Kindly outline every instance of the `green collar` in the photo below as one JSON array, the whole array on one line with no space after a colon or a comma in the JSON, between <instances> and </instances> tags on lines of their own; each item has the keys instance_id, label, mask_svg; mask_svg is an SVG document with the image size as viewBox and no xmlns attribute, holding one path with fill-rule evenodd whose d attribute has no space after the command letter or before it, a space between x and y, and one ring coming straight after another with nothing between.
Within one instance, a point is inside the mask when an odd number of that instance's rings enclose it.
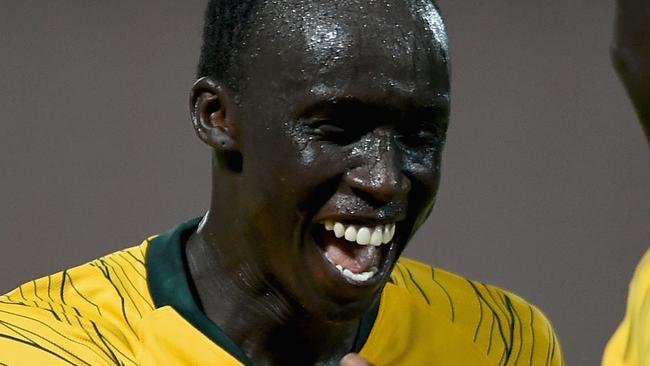
<instances>
[{"instance_id":1,"label":"green collar","mask_svg":"<svg viewBox=\"0 0 650 366\"><path fill-rule=\"evenodd\" d=\"M199 217L177 226L151 240L147 250L145 263L147 272L147 280L150 293L156 307L170 306L198 330L245 365L252 365L251 361L235 342L231 339L213 322L205 315L197 301L196 295L190 285L189 275L184 250L184 246L191 235L197 228L202 218ZM379 307L379 301L362 318L353 351L359 352L367 340L377 315Z\"/></svg>"}]
</instances>

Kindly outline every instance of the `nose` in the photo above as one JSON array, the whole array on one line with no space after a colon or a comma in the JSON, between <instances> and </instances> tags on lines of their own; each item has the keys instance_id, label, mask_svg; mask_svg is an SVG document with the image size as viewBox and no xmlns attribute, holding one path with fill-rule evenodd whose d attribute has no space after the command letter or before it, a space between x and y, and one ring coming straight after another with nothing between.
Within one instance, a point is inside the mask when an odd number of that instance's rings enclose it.
<instances>
[{"instance_id":1,"label":"nose","mask_svg":"<svg viewBox=\"0 0 650 366\"><path fill-rule=\"evenodd\" d=\"M363 164L347 172L345 176L345 181L350 188L373 201L378 201L381 203L387 203L399 200L405 198L411 190L411 182L401 169L401 158L395 147L386 140L374 149L365 150L368 155ZM368 150L375 150L373 154Z\"/></svg>"}]
</instances>

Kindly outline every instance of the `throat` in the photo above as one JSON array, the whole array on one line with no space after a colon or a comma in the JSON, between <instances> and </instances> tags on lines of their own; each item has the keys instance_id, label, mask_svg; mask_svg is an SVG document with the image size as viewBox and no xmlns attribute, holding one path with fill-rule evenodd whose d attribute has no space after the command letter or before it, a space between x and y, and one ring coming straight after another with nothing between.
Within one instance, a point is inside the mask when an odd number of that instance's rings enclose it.
<instances>
[{"instance_id":1,"label":"throat","mask_svg":"<svg viewBox=\"0 0 650 366\"><path fill-rule=\"evenodd\" d=\"M360 320L356 319L338 322L333 322L311 316L298 304L292 304L272 288L249 268L231 268L211 254L210 246L198 235L191 235L185 247L190 281L196 290L197 300L206 316L256 365L338 365L342 357L353 349L357 336Z\"/></svg>"},{"instance_id":2,"label":"throat","mask_svg":"<svg viewBox=\"0 0 650 366\"><path fill-rule=\"evenodd\" d=\"M285 327L279 328L267 337L264 349L252 355L254 363L258 365L255 361L267 359L259 364L280 365L338 365L343 356L352 351L358 335L359 321L346 324L338 323L334 324L320 322L316 323L312 318L293 321Z\"/></svg>"}]
</instances>

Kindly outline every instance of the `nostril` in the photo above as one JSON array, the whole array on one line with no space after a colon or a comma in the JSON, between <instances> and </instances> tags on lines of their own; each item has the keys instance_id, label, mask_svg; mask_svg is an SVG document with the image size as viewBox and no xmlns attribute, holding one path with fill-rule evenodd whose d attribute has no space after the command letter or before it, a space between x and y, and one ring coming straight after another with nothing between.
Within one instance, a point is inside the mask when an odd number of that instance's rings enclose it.
<instances>
[{"instance_id":1,"label":"nostril","mask_svg":"<svg viewBox=\"0 0 650 366\"><path fill-rule=\"evenodd\" d=\"M376 192L370 192L365 190L353 189L352 190L355 195L360 198L366 203L372 207L377 208L385 206L389 202L392 200L387 197L378 195Z\"/></svg>"},{"instance_id":2,"label":"nostril","mask_svg":"<svg viewBox=\"0 0 650 366\"><path fill-rule=\"evenodd\" d=\"M402 175L400 179L400 190L406 194L407 194L410 192L411 188L411 182L409 178L407 176L403 175Z\"/></svg>"}]
</instances>

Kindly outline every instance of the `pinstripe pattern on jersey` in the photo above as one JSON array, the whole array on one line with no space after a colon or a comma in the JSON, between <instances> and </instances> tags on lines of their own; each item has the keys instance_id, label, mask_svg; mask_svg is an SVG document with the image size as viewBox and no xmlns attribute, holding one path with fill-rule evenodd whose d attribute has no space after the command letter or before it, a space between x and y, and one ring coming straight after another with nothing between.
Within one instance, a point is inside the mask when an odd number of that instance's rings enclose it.
<instances>
[{"instance_id":1,"label":"pinstripe pattern on jersey","mask_svg":"<svg viewBox=\"0 0 650 366\"><path fill-rule=\"evenodd\" d=\"M89 263L26 283L0 298L0 365L137 365L144 351L143 331L148 315L154 313L155 307L147 282L148 277L145 258L150 241L146 240L141 245L105 256ZM563 362L557 339L548 321L540 311L512 293L458 276L402 257L391 275L392 285L404 289L410 300L420 303L454 328L479 352L485 355L493 366L527 365L532 366L562 366ZM426 337L412 342L428 342ZM388 331L379 337L392 337ZM401 309L394 310L390 314L400 314ZM398 315L388 322L399 321ZM194 327L185 332L198 332ZM394 303L400 305L399 298Z\"/></svg>"},{"instance_id":2,"label":"pinstripe pattern on jersey","mask_svg":"<svg viewBox=\"0 0 650 366\"><path fill-rule=\"evenodd\" d=\"M136 327L145 312L153 310L153 303L147 291L144 255L148 241L142 245L108 255L81 266L67 270L26 283L0 298L0 362L11 364L11 357L2 350L21 349L31 353L35 359L53 364L86 365L137 365L133 354L130 350L132 343L137 341ZM8 342L13 344L10 349ZM124 329L125 324L129 332Z\"/></svg>"},{"instance_id":3,"label":"pinstripe pattern on jersey","mask_svg":"<svg viewBox=\"0 0 650 366\"><path fill-rule=\"evenodd\" d=\"M518 296L502 289L467 279L440 269L436 269L418 262L403 258L397 264L392 274L392 282L398 286L405 288L412 294L419 297L435 311L444 313L452 324L461 330L471 342L484 352L493 363L500 366L519 365L559 366L564 364L558 340L549 322L541 311Z\"/></svg>"}]
</instances>

